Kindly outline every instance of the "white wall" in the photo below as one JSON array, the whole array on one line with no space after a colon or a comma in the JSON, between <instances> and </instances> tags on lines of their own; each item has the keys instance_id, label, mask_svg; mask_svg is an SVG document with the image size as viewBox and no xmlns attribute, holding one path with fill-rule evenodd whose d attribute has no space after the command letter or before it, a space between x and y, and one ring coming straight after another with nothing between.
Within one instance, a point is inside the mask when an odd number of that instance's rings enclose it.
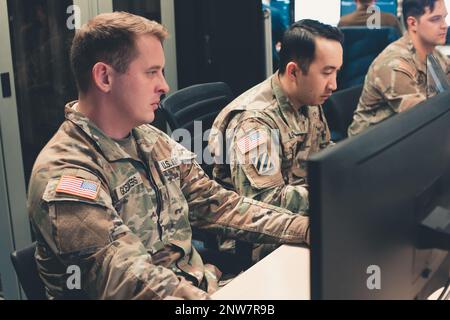
<instances>
[{"instance_id":1,"label":"white wall","mask_svg":"<svg viewBox=\"0 0 450 320\"><path fill-rule=\"evenodd\" d=\"M341 8L340 0L327 0L325 1L321 0L320 2L312 0L295 0L295 21L306 18L315 20L335 26L337 25L340 19L340 6Z\"/></svg>"},{"instance_id":2,"label":"white wall","mask_svg":"<svg viewBox=\"0 0 450 320\"><path fill-rule=\"evenodd\" d=\"M447 11L450 13L450 4L450 0L444 0L446 5ZM447 14L447 16L446 21L449 26L450 26L450 14L448 16Z\"/></svg>"}]
</instances>

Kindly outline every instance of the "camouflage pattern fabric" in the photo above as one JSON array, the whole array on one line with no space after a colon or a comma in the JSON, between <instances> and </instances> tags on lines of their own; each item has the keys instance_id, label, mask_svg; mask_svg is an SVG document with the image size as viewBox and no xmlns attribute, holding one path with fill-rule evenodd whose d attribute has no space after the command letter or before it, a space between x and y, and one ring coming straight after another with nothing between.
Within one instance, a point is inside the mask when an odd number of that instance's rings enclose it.
<instances>
[{"instance_id":1,"label":"camouflage pattern fabric","mask_svg":"<svg viewBox=\"0 0 450 320\"><path fill-rule=\"evenodd\" d=\"M277 72L267 80L245 92L222 110L213 124L209 140L209 148L215 159L213 175L218 182L237 191L241 195L260 201L288 209L293 212L306 212L309 206L308 199L306 161L309 156L331 145L329 129L321 106L303 106L298 109L293 107L281 88Z\"/></svg>"},{"instance_id":2,"label":"camouflage pattern fabric","mask_svg":"<svg viewBox=\"0 0 450 320\"><path fill-rule=\"evenodd\" d=\"M216 267L205 263L192 245L191 225L216 232L220 235L260 243L301 243L309 240L308 219L282 209L239 196L234 192L226 190L206 176L194 159L195 155L150 125L142 125L132 130L139 159L128 153L81 114L72 109L73 103L66 105L66 120L37 158L29 185L28 202L29 214L38 243L36 256L39 272L50 298L62 298L71 293L66 284L68 266L75 265L81 269L81 291L88 297L94 299L163 299L167 298L206 299L216 290L221 274ZM74 181L81 181L82 185L74 185Z\"/></svg>"},{"instance_id":3,"label":"camouflage pattern fabric","mask_svg":"<svg viewBox=\"0 0 450 320\"><path fill-rule=\"evenodd\" d=\"M407 32L403 37L389 45L372 63L366 76L363 90L356 110L353 117L353 121L348 130L348 135L353 136L358 134L370 127L377 124L398 113L409 109L426 99L437 94L433 86L427 86L427 69L425 62L419 60L412 42ZM439 51L435 49L432 54L437 58L443 69L450 79L450 64L448 58L444 57Z\"/></svg>"}]
</instances>

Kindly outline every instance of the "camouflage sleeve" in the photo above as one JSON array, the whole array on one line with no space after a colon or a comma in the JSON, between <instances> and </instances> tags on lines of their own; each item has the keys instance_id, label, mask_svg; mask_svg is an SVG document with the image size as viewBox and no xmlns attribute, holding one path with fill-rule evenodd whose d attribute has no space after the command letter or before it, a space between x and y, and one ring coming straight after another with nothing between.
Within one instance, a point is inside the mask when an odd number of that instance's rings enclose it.
<instances>
[{"instance_id":1,"label":"camouflage sleeve","mask_svg":"<svg viewBox=\"0 0 450 320\"><path fill-rule=\"evenodd\" d=\"M93 299L163 299L172 297L190 299L201 299L208 298L207 294L182 278L177 277L170 269L154 264L151 257L137 235L132 232L123 222L113 207L110 196L103 186L99 189L98 194L94 200L79 196L56 192L57 186L61 178L54 178L48 182L43 196L40 202L30 204L30 215L33 226L64 268L71 266L79 266L81 275L81 290ZM100 180L92 174L78 170L77 176L90 182L101 185ZM54 287L63 292L67 290L66 282L59 280ZM47 275L43 277L49 281L57 276ZM50 283L46 282L48 288Z\"/></svg>"},{"instance_id":2,"label":"camouflage sleeve","mask_svg":"<svg viewBox=\"0 0 450 320\"><path fill-rule=\"evenodd\" d=\"M418 71L409 63L402 60L396 60L387 64L379 65L378 70L374 70L377 75L374 80L374 84L378 89L394 112L398 113L409 109L426 99L426 89L421 88L421 86L426 86L426 79L422 79L417 73Z\"/></svg>"},{"instance_id":3,"label":"camouflage sleeve","mask_svg":"<svg viewBox=\"0 0 450 320\"><path fill-rule=\"evenodd\" d=\"M189 204L190 220L193 225L199 228L207 229L228 238L235 238L256 243L288 243L297 244L305 242L309 244L309 218L302 215L294 214L288 210L240 196L236 193L225 189L205 174L195 160L190 163L181 164L181 188Z\"/></svg>"},{"instance_id":4,"label":"camouflage sleeve","mask_svg":"<svg viewBox=\"0 0 450 320\"><path fill-rule=\"evenodd\" d=\"M273 130L266 124L256 119L249 119L240 123L231 139L229 150L230 160L230 170L233 184L238 194L276 206L285 208L295 213L306 212L309 206L307 184L289 185L285 184L281 169L281 159L280 155L281 151L277 130ZM254 141L256 136L258 140L254 143L247 141Z\"/></svg>"}]
</instances>

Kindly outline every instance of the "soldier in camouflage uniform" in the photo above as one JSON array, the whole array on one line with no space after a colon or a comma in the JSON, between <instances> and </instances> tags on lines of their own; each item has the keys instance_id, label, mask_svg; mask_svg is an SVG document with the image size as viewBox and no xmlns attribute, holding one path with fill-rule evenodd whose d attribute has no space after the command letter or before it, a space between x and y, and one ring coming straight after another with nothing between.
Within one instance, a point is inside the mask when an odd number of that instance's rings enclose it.
<instances>
[{"instance_id":1,"label":"soldier in camouflage uniform","mask_svg":"<svg viewBox=\"0 0 450 320\"><path fill-rule=\"evenodd\" d=\"M348 130L349 136L354 136L396 114L408 110L424 100L435 95L436 91L434 87L429 85L431 80L427 74L426 56L431 53L437 60L450 80L450 66L449 59L441 54L436 48L437 45L445 44L447 25L445 19L447 12L444 1L440 0L431 1L431 6L426 6L426 2L417 0L405 0L403 4L403 14L407 31L403 37L388 46L373 62L368 71L359 103L353 117L353 121Z\"/></svg>"},{"instance_id":2,"label":"soldier in camouflage uniform","mask_svg":"<svg viewBox=\"0 0 450 320\"><path fill-rule=\"evenodd\" d=\"M161 95L169 90L163 75L164 59L162 42L168 33L161 25L138 16L118 12L99 15L77 31L72 46L71 59L79 91L79 101L69 103L65 109L66 120L40 154L35 162L29 187L28 201L29 213L37 241L36 261L49 298L61 298L73 296L67 283L69 266L76 265L81 272L80 296L96 299L159 299L170 298L203 299L216 290L221 274L216 267L205 263L192 245L191 224L223 235L253 242L282 243L301 243L309 240L308 219L279 208L242 197L231 191L226 190L206 176L194 159L195 155L147 123L152 121Z\"/></svg>"},{"instance_id":3,"label":"soldier in camouflage uniform","mask_svg":"<svg viewBox=\"0 0 450 320\"><path fill-rule=\"evenodd\" d=\"M310 155L325 148L331 144L329 130L321 105L336 88L336 74L342 64L342 35L337 29L312 20L302 20L292 25L284 35L280 53L280 69L273 76L244 93L223 109L215 120L209 139L209 148L215 159L215 165L213 171L214 178L222 184L235 190L242 195L296 212L308 210L308 199L306 161Z\"/></svg>"}]
</instances>

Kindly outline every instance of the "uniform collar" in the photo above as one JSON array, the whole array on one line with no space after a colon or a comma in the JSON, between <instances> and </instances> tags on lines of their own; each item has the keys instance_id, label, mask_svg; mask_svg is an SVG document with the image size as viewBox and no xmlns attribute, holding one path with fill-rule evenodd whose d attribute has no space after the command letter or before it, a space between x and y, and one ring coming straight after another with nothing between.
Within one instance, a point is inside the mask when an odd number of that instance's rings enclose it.
<instances>
[{"instance_id":1,"label":"uniform collar","mask_svg":"<svg viewBox=\"0 0 450 320\"><path fill-rule=\"evenodd\" d=\"M272 77L271 81L272 91L274 96L277 101L278 105L280 108L282 113L286 115L291 113L295 111L294 107L285 93L282 88L281 85L279 78L279 72L277 71Z\"/></svg>"},{"instance_id":2,"label":"uniform collar","mask_svg":"<svg viewBox=\"0 0 450 320\"><path fill-rule=\"evenodd\" d=\"M308 107L306 105L302 106L297 110L293 105L283 90L279 78L279 72L277 71L272 77L271 81L272 91L274 96L277 101L280 111L285 120L290 125L292 121L292 119L297 119L301 110Z\"/></svg>"},{"instance_id":3,"label":"uniform collar","mask_svg":"<svg viewBox=\"0 0 450 320\"><path fill-rule=\"evenodd\" d=\"M400 41L402 41L411 55L414 63L417 69L421 72L425 74L426 74L427 71L426 66L426 62L421 61L418 56L416 49L413 44L412 40L407 31L403 36Z\"/></svg>"},{"instance_id":4,"label":"uniform collar","mask_svg":"<svg viewBox=\"0 0 450 320\"><path fill-rule=\"evenodd\" d=\"M118 143L108 136L100 129L87 117L81 113L73 109L74 105L79 101L75 101L68 103L65 107L65 118L73 123L89 136L99 148L108 161L114 161L122 159L133 158L122 149ZM150 154L155 142L155 138L153 135L149 135L144 128L146 126L141 126L132 129L132 133L136 140L138 151L146 154Z\"/></svg>"}]
</instances>

